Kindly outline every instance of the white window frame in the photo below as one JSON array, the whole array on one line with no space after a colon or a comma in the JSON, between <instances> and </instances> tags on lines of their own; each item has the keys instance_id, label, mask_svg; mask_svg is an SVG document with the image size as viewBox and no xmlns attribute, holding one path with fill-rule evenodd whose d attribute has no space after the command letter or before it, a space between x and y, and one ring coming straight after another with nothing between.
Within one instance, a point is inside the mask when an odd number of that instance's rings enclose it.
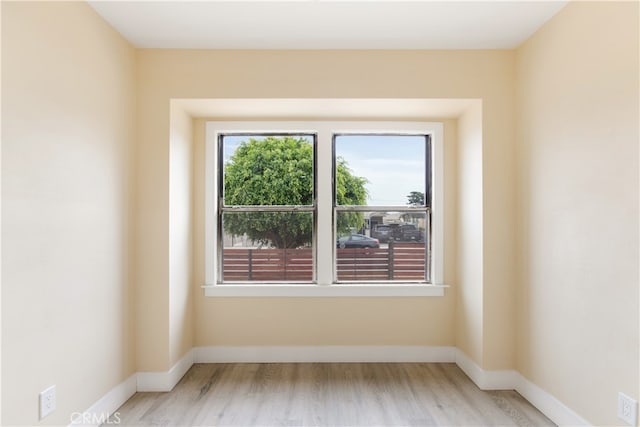
<instances>
[{"instance_id":1,"label":"white window frame","mask_svg":"<svg viewBox=\"0 0 640 427\"><path fill-rule=\"evenodd\" d=\"M443 296L445 286L443 282L444 257L443 190L444 166L443 145L443 124L436 122L387 122L295 121L291 122L275 121L256 122L250 121L225 122L211 121L206 123L205 158L205 283L203 287L206 296L217 297L257 296L290 297L426 296ZM316 279L314 283L294 284L253 284L219 283L218 270L218 220L218 136L228 133L245 133L253 134L285 132L316 135L316 202L315 259ZM334 133L375 134L423 134L431 136L432 162L431 260L431 283L401 284L391 282L370 284L364 283L335 284L334 279L334 252L332 166L333 162L333 137Z\"/></svg>"}]
</instances>

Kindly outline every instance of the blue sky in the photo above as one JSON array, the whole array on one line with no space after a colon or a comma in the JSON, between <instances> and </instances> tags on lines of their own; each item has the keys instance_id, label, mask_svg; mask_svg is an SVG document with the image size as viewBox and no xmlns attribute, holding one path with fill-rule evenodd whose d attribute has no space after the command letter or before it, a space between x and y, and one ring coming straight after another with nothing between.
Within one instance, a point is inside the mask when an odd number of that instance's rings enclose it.
<instances>
[{"instance_id":1,"label":"blue sky","mask_svg":"<svg viewBox=\"0 0 640 427\"><path fill-rule=\"evenodd\" d=\"M373 206L406 205L408 194L412 191L425 192L425 152L426 148L425 137L421 136L389 135L338 135L335 144L336 155L345 159L355 175L368 178L369 200L368 204Z\"/></svg>"},{"instance_id":2,"label":"blue sky","mask_svg":"<svg viewBox=\"0 0 640 427\"><path fill-rule=\"evenodd\" d=\"M407 203L407 196L412 191L425 192L425 155L426 145L424 136L394 135L337 135L335 143L336 155L345 159L349 167L356 176L364 177L370 182L366 185L369 192L368 205L377 206L399 205L404 207ZM224 158L226 162L242 141L247 140L249 136L224 136Z\"/></svg>"}]
</instances>

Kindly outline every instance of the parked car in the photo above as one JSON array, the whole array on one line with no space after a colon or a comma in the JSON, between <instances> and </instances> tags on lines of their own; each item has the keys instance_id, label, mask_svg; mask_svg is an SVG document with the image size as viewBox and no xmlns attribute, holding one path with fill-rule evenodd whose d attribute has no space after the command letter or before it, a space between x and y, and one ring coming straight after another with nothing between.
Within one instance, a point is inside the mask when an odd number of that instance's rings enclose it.
<instances>
[{"instance_id":1,"label":"parked car","mask_svg":"<svg viewBox=\"0 0 640 427\"><path fill-rule=\"evenodd\" d=\"M394 240L401 241L422 241L424 236L423 232L419 229L413 224L400 224L393 228L392 237L393 235Z\"/></svg>"},{"instance_id":2,"label":"parked car","mask_svg":"<svg viewBox=\"0 0 640 427\"><path fill-rule=\"evenodd\" d=\"M350 234L352 235L340 237L337 241L337 248L379 248L380 244L379 240L374 238L369 237L361 234Z\"/></svg>"},{"instance_id":3,"label":"parked car","mask_svg":"<svg viewBox=\"0 0 640 427\"><path fill-rule=\"evenodd\" d=\"M374 227L371 231L371 237L376 238L381 242L388 242L392 234L392 227L387 224L379 224L374 226Z\"/></svg>"}]
</instances>

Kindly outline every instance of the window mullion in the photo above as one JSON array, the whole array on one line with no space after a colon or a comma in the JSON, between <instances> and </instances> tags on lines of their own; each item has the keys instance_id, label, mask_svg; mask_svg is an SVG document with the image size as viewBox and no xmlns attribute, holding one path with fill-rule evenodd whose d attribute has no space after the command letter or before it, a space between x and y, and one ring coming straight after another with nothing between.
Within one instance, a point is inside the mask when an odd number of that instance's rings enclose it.
<instances>
[{"instance_id":1,"label":"window mullion","mask_svg":"<svg viewBox=\"0 0 640 427\"><path fill-rule=\"evenodd\" d=\"M397 206L381 206L359 205L340 205L334 207L337 212L343 211L366 212L371 211L382 211L405 212L427 212L428 208L423 206L421 207Z\"/></svg>"},{"instance_id":2,"label":"window mullion","mask_svg":"<svg viewBox=\"0 0 640 427\"><path fill-rule=\"evenodd\" d=\"M323 127L318 129L317 166L317 230L322 230L316 233L317 254L316 259L316 277L318 285L330 285L333 281L333 249L334 245L333 226L333 216L332 207L333 203L332 168L333 159L332 154L332 143L331 139L332 135L329 129Z\"/></svg>"},{"instance_id":3,"label":"window mullion","mask_svg":"<svg viewBox=\"0 0 640 427\"><path fill-rule=\"evenodd\" d=\"M275 205L253 206L246 206L225 206L221 207L221 212L289 212L311 212L315 211L315 206L285 206Z\"/></svg>"}]
</instances>

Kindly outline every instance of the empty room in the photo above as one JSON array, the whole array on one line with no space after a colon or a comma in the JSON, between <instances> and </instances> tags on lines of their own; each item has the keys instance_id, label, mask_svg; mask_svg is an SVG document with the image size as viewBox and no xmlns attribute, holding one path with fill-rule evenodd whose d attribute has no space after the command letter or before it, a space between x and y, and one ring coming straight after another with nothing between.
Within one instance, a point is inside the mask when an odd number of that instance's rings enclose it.
<instances>
[{"instance_id":1,"label":"empty room","mask_svg":"<svg viewBox=\"0 0 640 427\"><path fill-rule=\"evenodd\" d=\"M1 422L3 426L73 425L330 426L639 425L640 373L640 125L640 9L638 1L239 1L1 1Z\"/></svg>"}]
</instances>

